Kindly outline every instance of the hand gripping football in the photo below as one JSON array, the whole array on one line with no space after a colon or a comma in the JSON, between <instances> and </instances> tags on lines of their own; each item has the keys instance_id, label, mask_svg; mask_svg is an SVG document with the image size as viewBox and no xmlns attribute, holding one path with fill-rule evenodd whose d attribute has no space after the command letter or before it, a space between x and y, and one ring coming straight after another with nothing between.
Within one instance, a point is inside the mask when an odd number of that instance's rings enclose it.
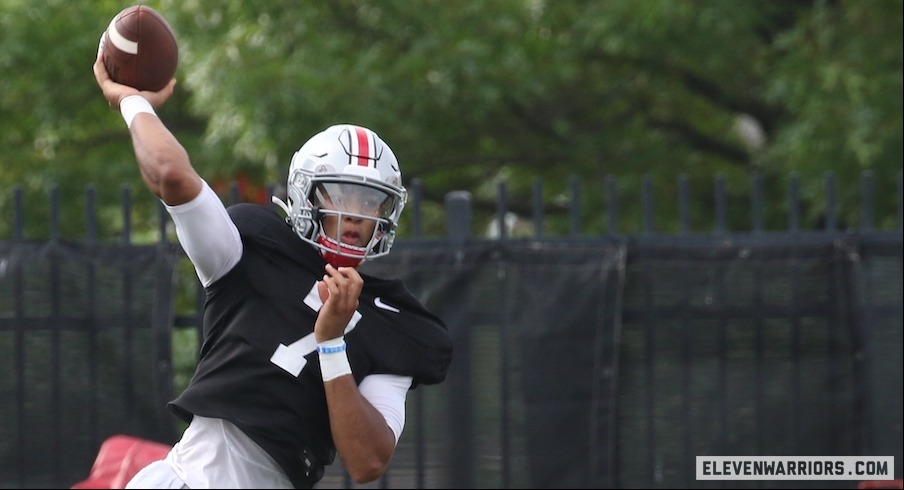
<instances>
[{"instance_id":1,"label":"hand gripping football","mask_svg":"<svg viewBox=\"0 0 904 490\"><path fill-rule=\"evenodd\" d=\"M101 49L104 55L104 64L112 80L141 90L158 91L165 87L175 74L178 61L178 48L173 30L164 18L156 11L145 5L134 5L124 9L114 17L101 39Z\"/></svg>"}]
</instances>

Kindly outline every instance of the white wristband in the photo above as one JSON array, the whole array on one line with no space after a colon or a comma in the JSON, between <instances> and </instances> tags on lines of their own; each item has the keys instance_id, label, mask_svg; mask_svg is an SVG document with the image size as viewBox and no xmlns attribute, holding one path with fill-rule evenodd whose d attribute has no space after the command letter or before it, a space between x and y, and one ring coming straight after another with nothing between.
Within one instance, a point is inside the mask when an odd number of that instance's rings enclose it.
<instances>
[{"instance_id":1,"label":"white wristband","mask_svg":"<svg viewBox=\"0 0 904 490\"><path fill-rule=\"evenodd\" d=\"M346 345L343 337L328 340L318 344L318 349L322 378L324 382L330 381L341 376L351 374L351 370L346 351Z\"/></svg>"},{"instance_id":2,"label":"white wristband","mask_svg":"<svg viewBox=\"0 0 904 490\"><path fill-rule=\"evenodd\" d=\"M120 102L120 109L122 116L128 127L130 127L135 116L139 113L146 113L156 115L156 113L150 103L142 96L138 94L134 94L123 98Z\"/></svg>"}]
</instances>

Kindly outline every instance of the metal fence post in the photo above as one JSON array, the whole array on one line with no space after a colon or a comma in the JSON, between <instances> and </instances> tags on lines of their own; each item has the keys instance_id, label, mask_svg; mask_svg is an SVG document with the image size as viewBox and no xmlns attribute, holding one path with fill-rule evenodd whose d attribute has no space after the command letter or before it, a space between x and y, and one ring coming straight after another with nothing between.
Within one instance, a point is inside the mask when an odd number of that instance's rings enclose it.
<instances>
[{"instance_id":1,"label":"metal fence post","mask_svg":"<svg viewBox=\"0 0 904 490\"><path fill-rule=\"evenodd\" d=\"M449 325L453 338L456 359L451 368L447 380L450 392L450 414L449 425L451 468L449 472L450 488L475 488L475 442L473 432L472 400L473 396L471 351L472 335L470 325ZM466 191L453 191L445 195L448 239L453 246L460 247L471 237L471 194ZM459 248L456 259L459 264L464 258L464 251ZM467 308L468 304L460 307Z\"/></svg>"},{"instance_id":2,"label":"metal fence post","mask_svg":"<svg viewBox=\"0 0 904 490\"><path fill-rule=\"evenodd\" d=\"M446 194L445 203L447 218L447 231L448 237L453 244L460 245L469 239L471 234L471 194L467 191L453 191Z\"/></svg>"}]
</instances>

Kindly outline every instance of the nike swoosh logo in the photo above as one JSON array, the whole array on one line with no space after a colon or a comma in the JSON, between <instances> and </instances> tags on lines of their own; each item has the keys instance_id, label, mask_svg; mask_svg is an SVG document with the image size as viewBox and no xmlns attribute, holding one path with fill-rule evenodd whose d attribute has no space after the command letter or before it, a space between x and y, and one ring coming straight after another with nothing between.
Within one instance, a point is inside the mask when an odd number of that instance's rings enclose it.
<instances>
[{"instance_id":1,"label":"nike swoosh logo","mask_svg":"<svg viewBox=\"0 0 904 490\"><path fill-rule=\"evenodd\" d=\"M382 301L381 297L377 296L374 300L374 305L379 308L397 313L401 312L399 309L394 307L387 304Z\"/></svg>"}]
</instances>

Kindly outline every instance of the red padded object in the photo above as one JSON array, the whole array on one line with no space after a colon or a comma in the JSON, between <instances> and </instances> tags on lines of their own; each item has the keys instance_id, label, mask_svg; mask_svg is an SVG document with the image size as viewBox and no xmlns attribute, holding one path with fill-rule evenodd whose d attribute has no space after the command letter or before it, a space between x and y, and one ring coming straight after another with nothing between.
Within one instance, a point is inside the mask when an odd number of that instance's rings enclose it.
<instances>
[{"instance_id":1,"label":"red padded object","mask_svg":"<svg viewBox=\"0 0 904 490\"><path fill-rule=\"evenodd\" d=\"M174 32L161 14L145 5L134 5L124 9L116 15L103 35L102 44L105 66L112 80L142 90L158 91L166 86L175 73L178 62L178 48Z\"/></svg>"},{"instance_id":2,"label":"red padded object","mask_svg":"<svg viewBox=\"0 0 904 490\"><path fill-rule=\"evenodd\" d=\"M857 486L857 489L864 490L887 489L900 489L904 488L904 481L900 479L888 480L876 480L860 481Z\"/></svg>"},{"instance_id":3,"label":"red padded object","mask_svg":"<svg viewBox=\"0 0 904 490\"><path fill-rule=\"evenodd\" d=\"M114 435L105 440L102 444L87 479L74 484L71 488L76 489L82 488L101 489L122 489L137 472L152 462L164 459L172 447L161 443L126 435Z\"/></svg>"}]
</instances>

